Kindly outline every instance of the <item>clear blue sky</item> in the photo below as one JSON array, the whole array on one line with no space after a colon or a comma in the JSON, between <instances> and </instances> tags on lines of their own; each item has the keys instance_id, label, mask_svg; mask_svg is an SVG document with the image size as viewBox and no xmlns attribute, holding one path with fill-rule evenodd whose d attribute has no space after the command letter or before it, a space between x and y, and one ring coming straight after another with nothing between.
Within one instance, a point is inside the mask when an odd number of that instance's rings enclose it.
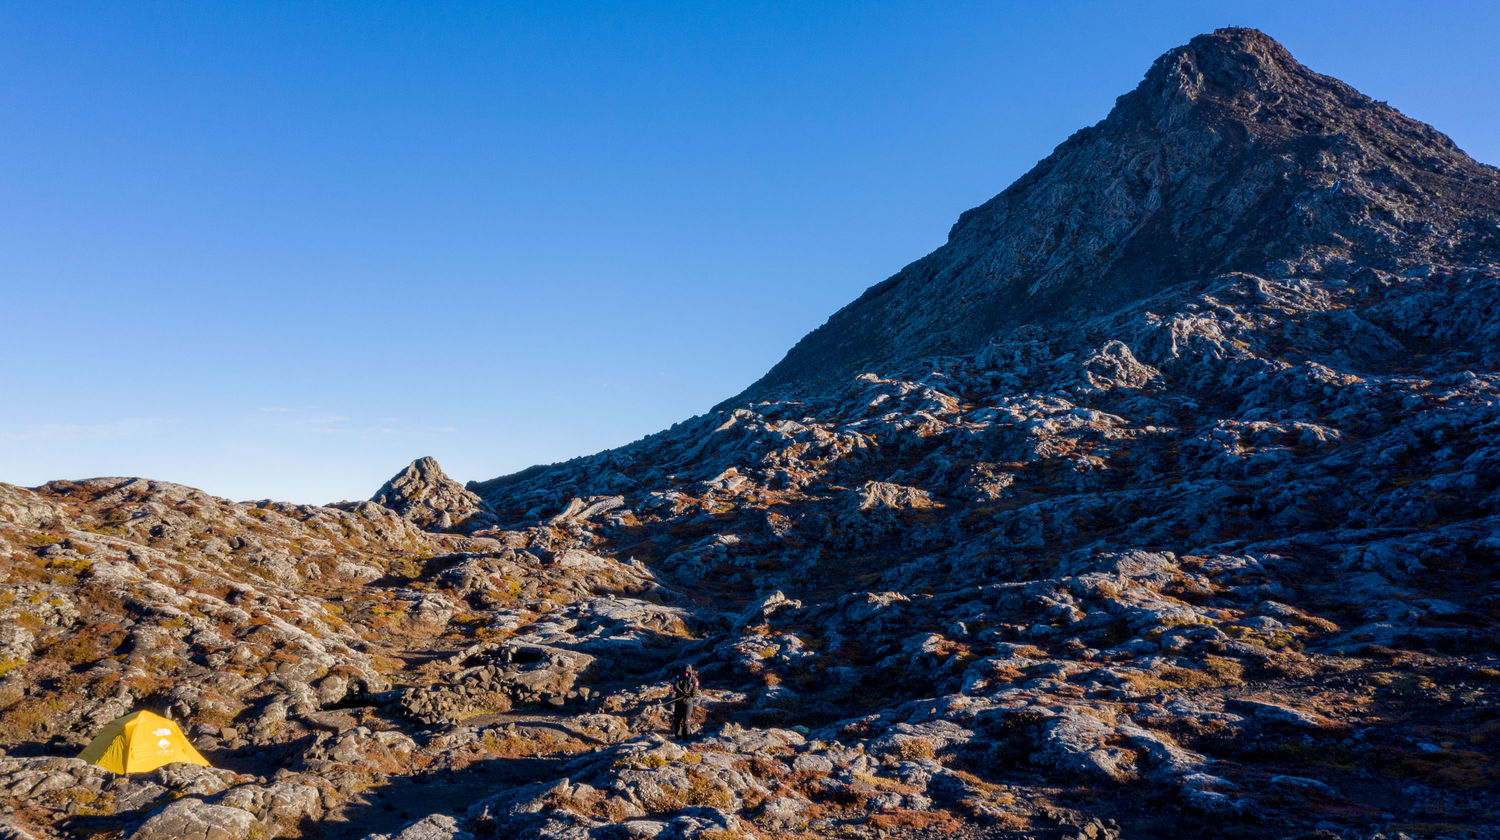
<instances>
[{"instance_id":1,"label":"clear blue sky","mask_svg":"<svg viewBox=\"0 0 1500 840\"><path fill-rule=\"evenodd\" d=\"M1500 163L1500 3L1155 3L351 3L47 2L0 3L0 480L30 486L55 478L134 474L191 484L222 496L316 502L365 497L412 458L432 454L459 480L480 479L625 443L703 410L749 384L843 303L941 243L958 213L996 194L1075 130L1100 119L1160 53L1218 25L1254 25L1279 39L1302 61L1445 131L1478 160Z\"/></svg>"}]
</instances>

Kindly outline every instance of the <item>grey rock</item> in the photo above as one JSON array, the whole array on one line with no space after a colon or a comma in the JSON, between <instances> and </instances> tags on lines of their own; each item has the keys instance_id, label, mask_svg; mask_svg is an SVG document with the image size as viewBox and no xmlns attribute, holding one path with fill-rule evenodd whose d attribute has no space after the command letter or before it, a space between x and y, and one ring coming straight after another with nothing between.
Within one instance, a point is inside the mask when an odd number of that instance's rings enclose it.
<instances>
[{"instance_id":1,"label":"grey rock","mask_svg":"<svg viewBox=\"0 0 1500 840\"><path fill-rule=\"evenodd\" d=\"M444 814L432 814L406 827L394 836L393 840L472 840L473 835L459 827L458 822L454 817Z\"/></svg>"},{"instance_id":2,"label":"grey rock","mask_svg":"<svg viewBox=\"0 0 1500 840\"><path fill-rule=\"evenodd\" d=\"M242 785L229 790L216 803L252 813L262 825L269 826L274 833L289 832L298 828L304 819L319 819L324 813L321 795L317 789L308 785L290 782L275 782L268 785Z\"/></svg>"},{"instance_id":3,"label":"grey rock","mask_svg":"<svg viewBox=\"0 0 1500 840\"><path fill-rule=\"evenodd\" d=\"M435 460L428 456L416 460L379 489L370 500L392 510L424 529L435 531L468 531L495 524L495 517L480 497L446 476Z\"/></svg>"},{"instance_id":4,"label":"grey rock","mask_svg":"<svg viewBox=\"0 0 1500 840\"><path fill-rule=\"evenodd\" d=\"M261 828L253 815L237 808L206 803L201 800L189 798L173 802L147 820L129 836L129 840L248 840Z\"/></svg>"},{"instance_id":5,"label":"grey rock","mask_svg":"<svg viewBox=\"0 0 1500 840\"><path fill-rule=\"evenodd\" d=\"M1320 729L1328 726L1328 722L1316 715L1280 704L1246 699L1237 699L1229 702L1228 707L1259 721L1311 729Z\"/></svg>"},{"instance_id":6,"label":"grey rock","mask_svg":"<svg viewBox=\"0 0 1500 840\"><path fill-rule=\"evenodd\" d=\"M36 835L32 834L21 827L12 823L8 818L0 817L0 840L37 840Z\"/></svg>"}]
</instances>

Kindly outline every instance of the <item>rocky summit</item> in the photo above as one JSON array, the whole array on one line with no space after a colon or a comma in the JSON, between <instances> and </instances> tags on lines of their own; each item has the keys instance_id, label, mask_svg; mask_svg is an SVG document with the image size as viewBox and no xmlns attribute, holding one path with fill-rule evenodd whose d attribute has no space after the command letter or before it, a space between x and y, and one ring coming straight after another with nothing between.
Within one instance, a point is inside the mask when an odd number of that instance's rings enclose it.
<instances>
[{"instance_id":1,"label":"rocky summit","mask_svg":"<svg viewBox=\"0 0 1500 840\"><path fill-rule=\"evenodd\" d=\"M323 507L233 502L173 484L119 477L0 489L0 837L219 838L793 838L1500 837L1500 171L1472 161L1438 132L1303 66L1260 32L1222 29L1165 54L1101 124L1080 132L996 198L962 216L945 245L847 305L738 399L623 448L462 487L422 458L365 501ZM144 707L176 720L214 767L181 764L123 777L73 757L111 719ZM686 663L698 667L703 688L690 737L670 738L671 680Z\"/></svg>"},{"instance_id":2,"label":"rocky summit","mask_svg":"<svg viewBox=\"0 0 1500 840\"><path fill-rule=\"evenodd\" d=\"M860 372L888 370L924 356L965 354L1028 325L1058 326L1139 303L1160 293L1203 294L1235 271L1273 279L1348 276L1359 267L1393 270L1424 264L1471 265L1492 259L1500 245L1500 172L1472 160L1441 133L1298 63L1274 40L1254 30L1235 29L1202 36L1158 59L1137 88L1120 99L1105 121L1077 133L999 196L959 217L944 246L870 289L810 334L738 401L800 384L836 384Z\"/></svg>"}]
</instances>

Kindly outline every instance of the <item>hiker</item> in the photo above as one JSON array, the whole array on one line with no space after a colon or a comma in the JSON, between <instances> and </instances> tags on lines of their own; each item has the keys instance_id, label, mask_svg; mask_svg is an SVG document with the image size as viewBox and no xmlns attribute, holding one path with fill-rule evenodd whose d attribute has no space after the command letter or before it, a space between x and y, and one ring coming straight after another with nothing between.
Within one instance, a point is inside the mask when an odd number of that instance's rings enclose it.
<instances>
[{"instance_id":1,"label":"hiker","mask_svg":"<svg viewBox=\"0 0 1500 840\"><path fill-rule=\"evenodd\" d=\"M688 737L692 713L696 706L700 685L697 674L691 665L686 665L672 683L673 697L673 714L672 731L675 738L684 739Z\"/></svg>"}]
</instances>

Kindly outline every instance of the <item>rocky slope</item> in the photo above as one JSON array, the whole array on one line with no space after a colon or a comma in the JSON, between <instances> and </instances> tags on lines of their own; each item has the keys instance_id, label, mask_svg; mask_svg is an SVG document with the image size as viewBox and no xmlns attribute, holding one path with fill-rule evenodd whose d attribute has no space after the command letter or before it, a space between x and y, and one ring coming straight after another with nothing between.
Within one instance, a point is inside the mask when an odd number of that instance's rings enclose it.
<instances>
[{"instance_id":1,"label":"rocky slope","mask_svg":"<svg viewBox=\"0 0 1500 840\"><path fill-rule=\"evenodd\" d=\"M1469 161L1439 134L1302 67L1262 34L1230 29L1166 54L1105 122L1072 138L1034 172L959 222L951 243L850 305L740 401L620 449L461 488L423 458L364 503L322 508L226 501L170 484L116 478L0 490L0 615L0 836L435 837L1170 837L1202 824L1236 837L1500 836L1500 578L1500 259L1496 171ZM179 719L219 770L177 767L119 778L69 758L104 720L144 704ZM699 665L709 692L700 737L680 745L662 738L665 679L683 661Z\"/></svg>"}]
</instances>

